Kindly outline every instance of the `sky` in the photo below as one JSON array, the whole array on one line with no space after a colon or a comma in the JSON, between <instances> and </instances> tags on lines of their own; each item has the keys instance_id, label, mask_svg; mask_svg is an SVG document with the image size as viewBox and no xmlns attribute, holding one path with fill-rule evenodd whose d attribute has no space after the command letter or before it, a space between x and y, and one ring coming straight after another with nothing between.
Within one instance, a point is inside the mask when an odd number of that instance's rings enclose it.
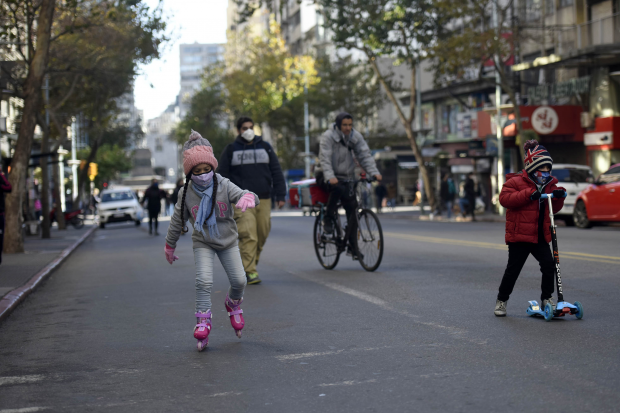
<instances>
[{"instance_id":1,"label":"sky","mask_svg":"<svg viewBox=\"0 0 620 413\"><path fill-rule=\"evenodd\" d=\"M228 0L163 0L163 5L169 32L172 38L163 51L161 58L141 67L140 74L136 79L134 92L136 108L144 110L144 120L151 119L161 114L175 99L180 90L179 45L183 43L226 43L227 8ZM146 4L152 7L157 7L158 0L145 0Z\"/></svg>"}]
</instances>

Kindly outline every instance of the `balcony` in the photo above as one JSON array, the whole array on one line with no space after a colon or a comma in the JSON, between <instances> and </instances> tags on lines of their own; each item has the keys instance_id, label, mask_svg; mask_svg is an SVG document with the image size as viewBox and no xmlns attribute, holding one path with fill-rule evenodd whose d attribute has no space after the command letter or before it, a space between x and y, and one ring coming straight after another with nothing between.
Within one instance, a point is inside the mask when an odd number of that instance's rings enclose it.
<instances>
[{"instance_id":1,"label":"balcony","mask_svg":"<svg viewBox=\"0 0 620 413\"><path fill-rule=\"evenodd\" d=\"M557 34L557 51L559 55L569 54L570 55L579 54L579 51L595 48L598 46L608 45L620 43L620 12L610 16L559 30Z\"/></svg>"}]
</instances>

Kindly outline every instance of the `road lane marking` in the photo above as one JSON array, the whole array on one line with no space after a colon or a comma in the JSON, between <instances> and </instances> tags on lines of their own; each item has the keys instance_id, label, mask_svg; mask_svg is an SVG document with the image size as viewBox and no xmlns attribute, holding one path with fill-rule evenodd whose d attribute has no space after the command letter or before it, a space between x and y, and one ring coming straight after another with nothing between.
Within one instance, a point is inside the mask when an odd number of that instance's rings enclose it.
<instances>
[{"instance_id":1,"label":"road lane marking","mask_svg":"<svg viewBox=\"0 0 620 413\"><path fill-rule=\"evenodd\" d=\"M417 241L429 243L437 243L445 245L452 245L463 246L492 249L507 251L507 245L484 242L470 241L444 238L432 237L406 234L387 232L383 234L388 237L393 237L413 241ZM560 257L563 258L594 262L614 264L620 264L620 257L608 256L583 253L573 252L560 252Z\"/></svg>"},{"instance_id":2,"label":"road lane marking","mask_svg":"<svg viewBox=\"0 0 620 413\"><path fill-rule=\"evenodd\" d=\"M0 377L0 386L7 385L24 384L33 383L45 380L45 375L25 375L23 376L14 376Z\"/></svg>"},{"instance_id":3,"label":"road lane marking","mask_svg":"<svg viewBox=\"0 0 620 413\"><path fill-rule=\"evenodd\" d=\"M36 412L50 409L50 407L27 407L29 408L8 409L6 409L0 410L0 413L25 413Z\"/></svg>"},{"instance_id":4,"label":"road lane marking","mask_svg":"<svg viewBox=\"0 0 620 413\"><path fill-rule=\"evenodd\" d=\"M332 383L324 383L317 385L320 387L344 386L349 386L363 384L371 383L375 383L378 381L375 379L368 379L370 380L360 381L352 380L340 382Z\"/></svg>"},{"instance_id":5,"label":"road lane marking","mask_svg":"<svg viewBox=\"0 0 620 413\"><path fill-rule=\"evenodd\" d=\"M313 282L373 304L387 311L402 315L409 318L413 319L414 323L430 327L444 330L449 334L459 339L480 345L486 345L488 340L474 339L462 336L467 332L466 330L433 322L421 321L419 316L394 307L384 300L378 297L334 283L315 279L300 272L293 271L274 265L276 267L285 272L299 277L311 282Z\"/></svg>"},{"instance_id":6,"label":"road lane marking","mask_svg":"<svg viewBox=\"0 0 620 413\"><path fill-rule=\"evenodd\" d=\"M280 361L288 361L302 359L307 358L324 356L335 355L339 354L343 352L354 351L371 351L384 349L389 347L380 347L376 348L356 348L335 350L322 352L312 352L283 355L274 357Z\"/></svg>"},{"instance_id":7,"label":"road lane marking","mask_svg":"<svg viewBox=\"0 0 620 413\"><path fill-rule=\"evenodd\" d=\"M236 395L240 395L243 393L239 392L235 392L231 391L229 392L225 392L213 394L207 397L219 397Z\"/></svg>"}]
</instances>

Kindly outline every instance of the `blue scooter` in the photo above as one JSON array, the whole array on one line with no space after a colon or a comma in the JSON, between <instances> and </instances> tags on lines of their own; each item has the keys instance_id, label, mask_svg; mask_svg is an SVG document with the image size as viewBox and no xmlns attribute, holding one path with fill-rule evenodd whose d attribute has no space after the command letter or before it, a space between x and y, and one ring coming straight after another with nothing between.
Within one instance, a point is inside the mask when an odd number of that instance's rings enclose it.
<instances>
[{"instance_id":1,"label":"blue scooter","mask_svg":"<svg viewBox=\"0 0 620 413\"><path fill-rule=\"evenodd\" d=\"M548 199L549 214L551 223L550 227L552 238L553 255L554 259L558 301L555 311L551 304L547 304L543 310L537 301L529 301L529 306L526 313L531 316L541 315L546 321L550 321L555 317L563 317L568 314L575 315L577 319L583 318L583 308L581 303L577 301L573 304L564 301L560 268L556 229L553 212L552 202L553 194L541 194L541 199Z\"/></svg>"}]
</instances>

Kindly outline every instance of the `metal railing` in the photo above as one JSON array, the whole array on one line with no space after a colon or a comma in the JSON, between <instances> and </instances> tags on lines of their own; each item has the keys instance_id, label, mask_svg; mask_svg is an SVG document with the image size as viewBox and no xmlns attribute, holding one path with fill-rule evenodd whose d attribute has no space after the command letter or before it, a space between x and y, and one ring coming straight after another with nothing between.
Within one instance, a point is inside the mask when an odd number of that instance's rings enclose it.
<instances>
[{"instance_id":1,"label":"metal railing","mask_svg":"<svg viewBox=\"0 0 620 413\"><path fill-rule=\"evenodd\" d=\"M557 38L558 53L562 54L586 48L592 46L620 43L620 12L597 20L591 21L564 29L558 31Z\"/></svg>"}]
</instances>

